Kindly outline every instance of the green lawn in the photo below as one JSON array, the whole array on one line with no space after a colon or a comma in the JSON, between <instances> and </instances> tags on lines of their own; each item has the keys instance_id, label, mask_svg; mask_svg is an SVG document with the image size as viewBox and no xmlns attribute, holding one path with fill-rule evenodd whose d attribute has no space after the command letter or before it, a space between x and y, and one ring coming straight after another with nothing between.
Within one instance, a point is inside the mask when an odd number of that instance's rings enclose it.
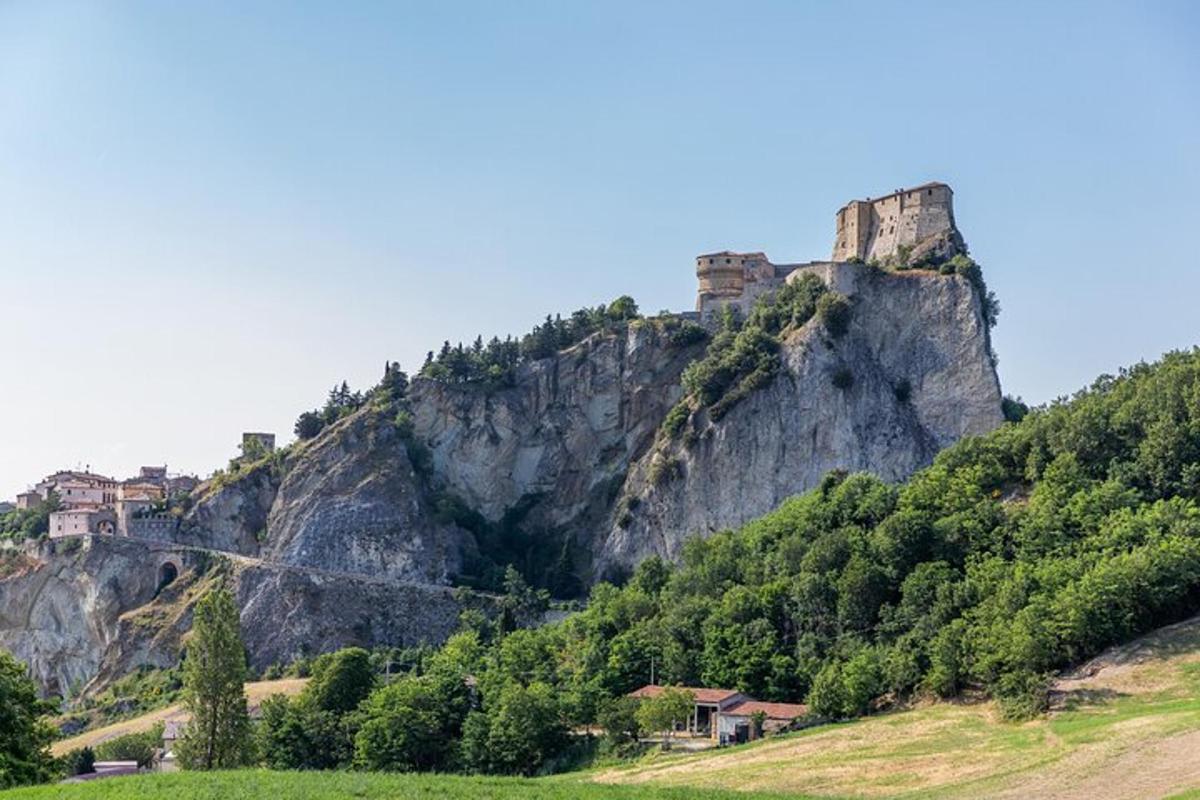
<instances>
[{"instance_id":1,"label":"green lawn","mask_svg":"<svg viewBox=\"0 0 1200 800\"><path fill-rule=\"evenodd\" d=\"M437 798L441 800L628 800L765 800L780 796L709 790L608 786L556 779L483 778L441 775L389 774L349 772L272 772L261 769L223 772L153 774L97 780L78 784L41 786L0 792L0 800L142 800L149 798L168 798L172 800L333 800L407 800L411 798Z\"/></svg>"}]
</instances>

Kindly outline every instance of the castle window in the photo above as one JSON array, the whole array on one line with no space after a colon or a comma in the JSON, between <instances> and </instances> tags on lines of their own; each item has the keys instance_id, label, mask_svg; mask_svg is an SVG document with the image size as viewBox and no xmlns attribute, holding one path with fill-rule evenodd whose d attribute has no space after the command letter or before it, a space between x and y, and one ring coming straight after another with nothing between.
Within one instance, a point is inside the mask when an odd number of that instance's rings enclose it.
<instances>
[{"instance_id":1,"label":"castle window","mask_svg":"<svg viewBox=\"0 0 1200 800\"><path fill-rule=\"evenodd\" d=\"M726 265L727 264L731 263L731 259L727 258L725 260Z\"/></svg>"},{"instance_id":2,"label":"castle window","mask_svg":"<svg viewBox=\"0 0 1200 800\"><path fill-rule=\"evenodd\" d=\"M932 196L932 189L928 189L927 191L927 195Z\"/></svg>"}]
</instances>

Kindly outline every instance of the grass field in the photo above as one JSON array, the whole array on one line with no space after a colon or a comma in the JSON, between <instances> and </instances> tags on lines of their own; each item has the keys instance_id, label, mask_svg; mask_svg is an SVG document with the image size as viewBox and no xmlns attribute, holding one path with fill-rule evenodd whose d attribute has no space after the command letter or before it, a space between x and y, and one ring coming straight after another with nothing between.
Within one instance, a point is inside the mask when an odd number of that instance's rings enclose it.
<instances>
[{"instance_id":1,"label":"grass field","mask_svg":"<svg viewBox=\"0 0 1200 800\"><path fill-rule=\"evenodd\" d=\"M118 736L146 731L159 722L186 716L182 708L178 703L142 715L88 731L72 737L55 742L52 746L52 751L56 756L60 756L74 749L87 746L91 747ZM284 694L290 696L298 694L306 683L308 679L282 679L273 681L250 682L245 685L248 701L251 706L259 705L265 698L274 694Z\"/></svg>"},{"instance_id":2,"label":"grass field","mask_svg":"<svg viewBox=\"0 0 1200 800\"><path fill-rule=\"evenodd\" d=\"M1000 722L992 704L937 704L840 725L827 726L730 750L686 756L664 757L595 773L593 780L624 785L658 785L796 792L821 797L1021 798L1040 797L1092 799L1185 797L1200 799L1200 626L1200 618L1167 629L1106 654L1057 682L1054 713L1022 725Z\"/></svg>"},{"instance_id":3,"label":"grass field","mask_svg":"<svg viewBox=\"0 0 1200 800\"><path fill-rule=\"evenodd\" d=\"M689 800L778 800L777 796L649 786L637 787L606 786L559 780L482 778L449 776L360 773L269 772L261 769L232 772L150 774L92 781L88 783L44 786L0 792L2 800L142 800L161 797L175 800L329 800L407 800L411 798L449 800Z\"/></svg>"}]
</instances>

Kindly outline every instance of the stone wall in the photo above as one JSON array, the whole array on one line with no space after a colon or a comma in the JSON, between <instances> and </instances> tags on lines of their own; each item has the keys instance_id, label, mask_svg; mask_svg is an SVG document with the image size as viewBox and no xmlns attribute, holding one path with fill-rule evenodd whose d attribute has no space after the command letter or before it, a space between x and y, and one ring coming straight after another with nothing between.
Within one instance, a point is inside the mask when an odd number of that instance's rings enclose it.
<instances>
[{"instance_id":1,"label":"stone wall","mask_svg":"<svg viewBox=\"0 0 1200 800\"><path fill-rule=\"evenodd\" d=\"M833 252L833 261L847 261L857 259L886 263L896 257L901 247L915 248L924 241L943 235L957 235L952 208L952 190L946 184L933 183L901 191L871 201L852 201L837 213L837 235Z\"/></svg>"}]
</instances>

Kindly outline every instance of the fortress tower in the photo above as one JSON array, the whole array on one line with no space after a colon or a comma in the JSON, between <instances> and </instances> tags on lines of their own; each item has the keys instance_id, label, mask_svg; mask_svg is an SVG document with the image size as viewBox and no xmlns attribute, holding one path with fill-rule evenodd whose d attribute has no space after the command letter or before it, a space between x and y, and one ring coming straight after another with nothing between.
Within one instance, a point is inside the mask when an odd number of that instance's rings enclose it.
<instances>
[{"instance_id":1,"label":"fortress tower","mask_svg":"<svg viewBox=\"0 0 1200 800\"><path fill-rule=\"evenodd\" d=\"M836 217L836 236L832 259L836 261L860 260L887 263L902 260L909 264L941 261L966 250L955 225L952 204L952 190L944 183L934 182L907 189L902 189L875 200L852 201L838 211Z\"/></svg>"},{"instance_id":2,"label":"fortress tower","mask_svg":"<svg viewBox=\"0 0 1200 800\"><path fill-rule=\"evenodd\" d=\"M788 277L805 270L824 269L832 263L858 260L896 267L935 266L967 250L955 224L952 205L952 190L945 183L933 182L908 189L902 189L881 198L851 201L837 212L835 241L831 262L817 261L793 264L773 264L763 252L740 253L724 251L699 255L696 260L698 288L696 309L702 319L708 319L725 306L732 306L743 315L749 312L757 298L782 286Z\"/></svg>"}]
</instances>

